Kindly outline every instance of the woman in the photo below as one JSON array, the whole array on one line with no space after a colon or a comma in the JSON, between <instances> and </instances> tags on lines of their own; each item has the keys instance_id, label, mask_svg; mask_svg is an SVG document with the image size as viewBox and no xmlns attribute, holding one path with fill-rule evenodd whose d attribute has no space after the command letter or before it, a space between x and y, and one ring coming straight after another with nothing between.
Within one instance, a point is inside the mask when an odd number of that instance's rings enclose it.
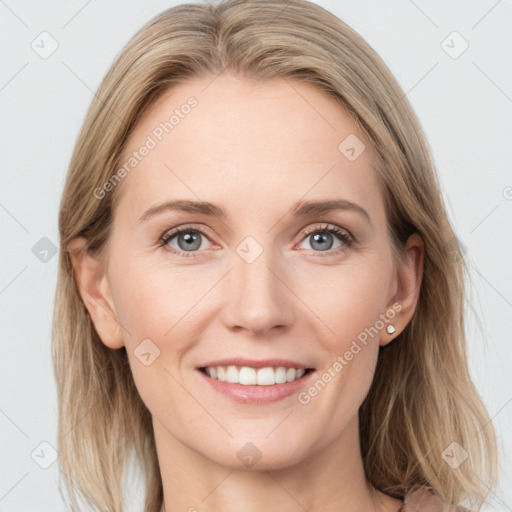
<instances>
[{"instance_id":1,"label":"woman","mask_svg":"<svg viewBox=\"0 0 512 512\"><path fill-rule=\"evenodd\" d=\"M419 122L390 71L362 38L334 15L305 0L231 0L215 6L192 4L167 9L143 27L127 45L105 77L88 112L70 163L60 210L61 255L54 322L54 360L59 399L59 462L74 507L81 497L97 510L123 511L123 476L129 456L135 453L147 478L145 511L317 510L386 511L438 510L464 501L479 509L496 480L496 446L493 427L467 370L463 312L465 263L442 201L434 168Z\"/></svg>"}]
</instances>

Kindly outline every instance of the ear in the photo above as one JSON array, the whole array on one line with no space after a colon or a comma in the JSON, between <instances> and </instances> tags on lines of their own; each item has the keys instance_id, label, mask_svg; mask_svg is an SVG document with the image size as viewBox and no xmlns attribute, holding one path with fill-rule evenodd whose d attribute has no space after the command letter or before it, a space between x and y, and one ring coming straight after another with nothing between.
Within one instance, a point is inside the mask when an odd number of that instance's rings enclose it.
<instances>
[{"instance_id":1,"label":"ear","mask_svg":"<svg viewBox=\"0 0 512 512\"><path fill-rule=\"evenodd\" d=\"M80 295L91 317L97 332L103 343L111 349L121 348L124 344L121 327L117 319L117 315L103 263L100 258L91 253L87 248L86 238L79 237L72 240L68 245L68 251L71 257L75 278Z\"/></svg>"},{"instance_id":2,"label":"ear","mask_svg":"<svg viewBox=\"0 0 512 512\"><path fill-rule=\"evenodd\" d=\"M393 309L398 312L388 324L392 324L395 328L395 332L390 334L384 329L381 336L380 345L384 346L391 342L406 326L412 317L414 313L418 301L423 274L424 248L424 244L422 239L418 233L414 233L409 238L406 243L402 256L401 261L398 266L396 280L396 293L388 305L388 310ZM396 303L402 308L398 310Z\"/></svg>"}]
</instances>

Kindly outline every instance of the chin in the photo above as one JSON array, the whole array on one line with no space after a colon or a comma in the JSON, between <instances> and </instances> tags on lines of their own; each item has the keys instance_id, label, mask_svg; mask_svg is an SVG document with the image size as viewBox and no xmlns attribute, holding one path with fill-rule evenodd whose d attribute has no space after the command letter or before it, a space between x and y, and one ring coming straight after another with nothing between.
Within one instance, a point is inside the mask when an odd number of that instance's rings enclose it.
<instances>
[{"instance_id":1,"label":"chin","mask_svg":"<svg viewBox=\"0 0 512 512\"><path fill-rule=\"evenodd\" d=\"M265 435L258 431L258 435L237 436L221 447L216 458L218 463L232 469L254 471L266 471L284 469L296 465L308 456L304 436L300 436L296 431L296 437L285 431L280 434L271 430L277 426L274 422L272 428L265 430Z\"/></svg>"}]
</instances>

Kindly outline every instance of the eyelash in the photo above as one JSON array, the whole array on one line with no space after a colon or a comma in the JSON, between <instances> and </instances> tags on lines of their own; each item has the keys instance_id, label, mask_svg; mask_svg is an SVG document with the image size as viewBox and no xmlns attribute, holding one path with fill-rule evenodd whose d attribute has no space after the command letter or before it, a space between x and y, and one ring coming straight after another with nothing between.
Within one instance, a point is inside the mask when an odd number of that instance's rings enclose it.
<instances>
[{"instance_id":1,"label":"eyelash","mask_svg":"<svg viewBox=\"0 0 512 512\"><path fill-rule=\"evenodd\" d=\"M331 256L335 253L351 248L356 242L355 238L347 231L343 229L334 226L330 227L327 223L323 228L315 227L305 231L301 242L314 233L330 233L335 235L345 244L345 248L339 248L334 250L322 251L313 251L321 257L326 257ZM178 228L170 232L166 232L159 240L159 245L163 246L164 248L181 257L197 257L197 253L202 251L190 251L188 254L184 251L179 251L168 245L170 240L182 233L198 233L208 238L207 234L203 230L189 226L183 226L185 227ZM322 254L324 252L327 254Z\"/></svg>"}]
</instances>

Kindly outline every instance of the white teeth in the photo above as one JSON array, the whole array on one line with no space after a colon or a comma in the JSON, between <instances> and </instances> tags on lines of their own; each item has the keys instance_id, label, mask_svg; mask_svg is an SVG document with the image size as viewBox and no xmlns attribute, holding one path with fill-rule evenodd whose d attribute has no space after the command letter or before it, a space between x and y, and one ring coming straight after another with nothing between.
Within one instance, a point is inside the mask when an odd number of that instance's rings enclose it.
<instances>
[{"instance_id":1,"label":"white teeth","mask_svg":"<svg viewBox=\"0 0 512 512\"><path fill-rule=\"evenodd\" d=\"M255 369L254 368L246 367L242 367L240 370L239 374L239 378L238 382L241 384L246 385L256 385L257 383L257 373Z\"/></svg>"},{"instance_id":2,"label":"white teeth","mask_svg":"<svg viewBox=\"0 0 512 512\"><path fill-rule=\"evenodd\" d=\"M226 381L226 372L225 367L216 367L217 373L217 379L220 381ZM210 376L213 378L213 375Z\"/></svg>"},{"instance_id":3,"label":"white teeth","mask_svg":"<svg viewBox=\"0 0 512 512\"><path fill-rule=\"evenodd\" d=\"M257 384L260 385L274 385L275 383L275 372L273 368L269 367L264 367L266 368L262 368L258 369L257 374Z\"/></svg>"},{"instance_id":4,"label":"white teeth","mask_svg":"<svg viewBox=\"0 0 512 512\"><path fill-rule=\"evenodd\" d=\"M275 371L275 383L278 384L285 383L286 381L286 369L283 367L278 367Z\"/></svg>"},{"instance_id":5,"label":"white teeth","mask_svg":"<svg viewBox=\"0 0 512 512\"><path fill-rule=\"evenodd\" d=\"M231 365L227 367L223 366L209 367L205 368L205 373L210 377L217 380L236 384L249 385L258 385L265 386L284 383L288 382L292 382L302 377L305 373L305 369L299 369L280 367L275 368L269 367L261 368L257 369L245 366L241 367Z\"/></svg>"},{"instance_id":6,"label":"white teeth","mask_svg":"<svg viewBox=\"0 0 512 512\"><path fill-rule=\"evenodd\" d=\"M230 383L238 383L239 381L239 372L236 367L237 366L228 366L226 372L226 381Z\"/></svg>"}]
</instances>

